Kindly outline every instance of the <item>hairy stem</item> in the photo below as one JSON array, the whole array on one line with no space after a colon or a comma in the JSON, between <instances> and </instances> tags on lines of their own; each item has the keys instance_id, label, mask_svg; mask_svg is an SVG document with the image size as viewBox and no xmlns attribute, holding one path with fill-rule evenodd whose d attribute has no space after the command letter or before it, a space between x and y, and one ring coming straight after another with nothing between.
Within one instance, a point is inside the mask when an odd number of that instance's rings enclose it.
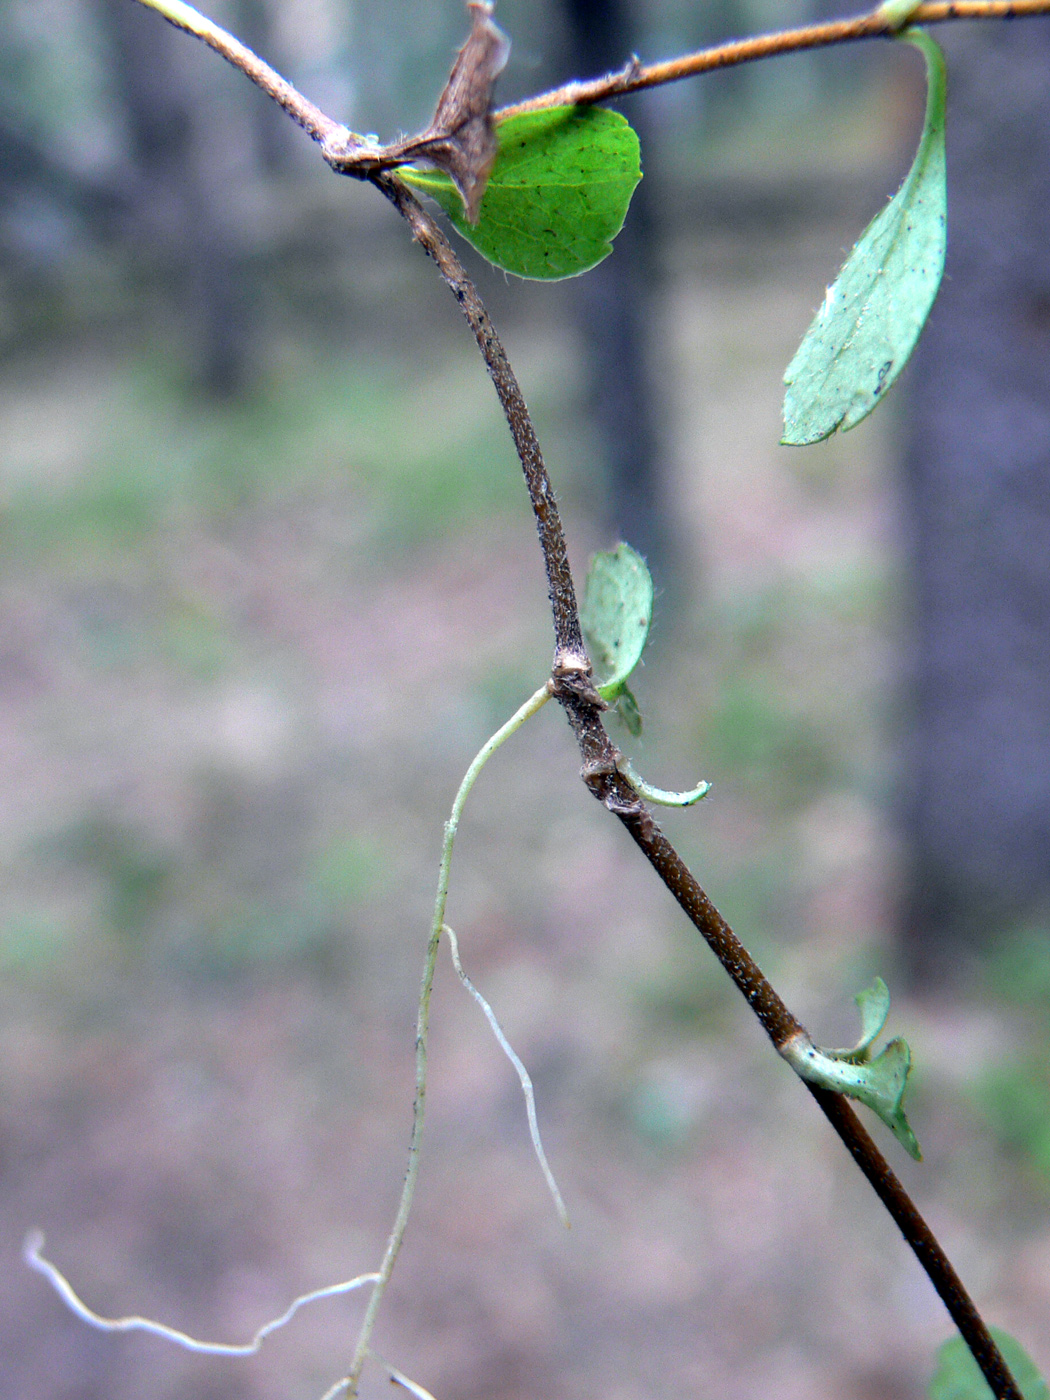
<instances>
[{"instance_id":1,"label":"hairy stem","mask_svg":"<svg viewBox=\"0 0 1050 1400\"><path fill-rule=\"evenodd\" d=\"M881 8L871 13L723 43L661 63L643 65L633 58L623 69L588 81L575 81L499 110L497 120L555 106L592 104L717 70L802 51L835 46L870 39L895 37L899 28L891 12ZM1004 20L1050 14L1050 0L934 0L917 6L908 21L919 26L957 20Z\"/></svg>"},{"instance_id":2,"label":"hairy stem","mask_svg":"<svg viewBox=\"0 0 1050 1400\"><path fill-rule=\"evenodd\" d=\"M379 174L373 180L408 223L416 241L435 262L473 332L503 409L523 470L536 521L547 576L556 642L555 673L560 676L577 676L598 703L602 703L586 680L590 673L564 535L553 489L521 389L484 304L442 230L403 183L391 175Z\"/></svg>"}]
</instances>

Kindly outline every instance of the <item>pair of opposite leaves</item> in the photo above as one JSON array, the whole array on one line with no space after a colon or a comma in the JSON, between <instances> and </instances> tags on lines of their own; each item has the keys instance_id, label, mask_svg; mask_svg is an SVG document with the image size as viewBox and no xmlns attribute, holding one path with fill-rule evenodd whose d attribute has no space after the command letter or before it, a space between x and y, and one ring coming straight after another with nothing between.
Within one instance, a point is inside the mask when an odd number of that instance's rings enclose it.
<instances>
[{"instance_id":1,"label":"pair of opposite leaves","mask_svg":"<svg viewBox=\"0 0 1050 1400\"><path fill-rule=\"evenodd\" d=\"M921 50L927 66L927 101L923 131L913 164L899 191L862 234L833 284L785 373L784 444L807 445L859 424L874 408L905 366L935 300L943 272L946 242L945 65L939 48L922 30L909 29L900 36ZM609 255L641 175L638 137L621 114L595 107L560 107L494 119L495 150L480 195L443 170L402 168L401 179L435 199L465 238L493 264L524 278L551 280L579 275Z\"/></svg>"}]
</instances>

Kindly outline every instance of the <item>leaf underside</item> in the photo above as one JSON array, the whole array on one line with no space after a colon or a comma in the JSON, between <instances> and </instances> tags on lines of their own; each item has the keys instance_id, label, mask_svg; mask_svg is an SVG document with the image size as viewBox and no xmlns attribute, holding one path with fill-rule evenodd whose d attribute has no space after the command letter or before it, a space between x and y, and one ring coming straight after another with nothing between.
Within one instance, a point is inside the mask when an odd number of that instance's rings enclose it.
<instances>
[{"instance_id":1,"label":"leaf underside","mask_svg":"<svg viewBox=\"0 0 1050 1400\"><path fill-rule=\"evenodd\" d=\"M645 560L626 543L620 543L614 550L594 554L587 576L584 599L580 612L581 622L592 658L603 675L597 690L606 700L619 694L643 655L651 623L653 600L653 585Z\"/></svg>"},{"instance_id":2,"label":"leaf underside","mask_svg":"<svg viewBox=\"0 0 1050 1400\"><path fill-rule=\"evenodd\" d=\"M994 1400L993 1391L984 1378L961 1336L955 1336L943 1345L938 1352L938 1367L928 1389L929 1400ZM1003 1329L991 1327L990 1332L1026 1400L1050 1400L1050 1388L1019 1342Z\"/></svg>"},{"instance_id":3,"label":"leaf underside","mask_svg":"<svg viewBox=\"0 0 1050 1400\"><path fill-rule=\"evenodd\" d=\"M890 995L884 980L876 977L874 984L857 995L856 1001L861 1014L862 1033L857 1045L848 1049L832 1049L815 1045L805 1035L792 1039L780 1051L801 1077L826 1089L855 1099L871 1109L891 1130L898 1141L915 1160L921 1160L921 1149L902 1107L911 1065L911 1053L907 1042L901 1037L892 1038L874 1057L872 1051L874 1041L883 1030L890 1009Z\"/></svg>"},{"instance_id":4,"label":"leaf underside","mask_svg":"<svg viewBox=\"0 0 1050 1400\"><path fill-rule=\"evenodd\" d=\"M467 220L459 193L448 176L440 171L406 166L398 172L405 182L435 199L465 238L492 263L523 278L556 280L580 274L604 259L612 251L612 240L622 227L634 189L641 178L638 136L620 114L596 107L560 107L511 117L497 124L499 148L482 200L476 225Z\"/></svg>"},{"instance_id":5,"label":"leaf underside","mask_svg":"<svg viewBox=\"0 0 1050 1400\"><path fill-rule=\"evenodd\" d=\"M784 401L784 445L808 445L855 426L872 412L905 366L933 305L943 274L946 243L945 68L940 48L923 32L912 28L902 36L922 50L927 64L928 95L924 127L915 160L900 190L861 236L832 286L783 377L787 388Z\"/></svg>"},{"instance_id":6,"label":"leaf underside","mask_svg":"<svg viewBox=\"0 0 1050 1400\"><path fill-rule=\"evenodd\" d=\"M862 1026L861 1038L851 1052L842 1052L842 1058L851 1058L862 1061L869 1058L872 1045L884 1028L890 1010L890 994L885 981L877 976L872 986L859 992L855 999L861 1014Z\"/></svg>"},{"instance_id":7,"label":"leaf underside","mask_svg":"<svg viewBox=\"0 0 1050 1400\"><path fill-rule=\"evenodd\" d=\"M588 572L580 618L588 648L603 680L596 686L602 698L612 703L621 721L635 738L642 733L642 717L636 699L626 683L640 660L646 644L652 619L653 585L645 560L626 543L620 543L613 551L595 553Z\"/></svg>"}]
</instances>

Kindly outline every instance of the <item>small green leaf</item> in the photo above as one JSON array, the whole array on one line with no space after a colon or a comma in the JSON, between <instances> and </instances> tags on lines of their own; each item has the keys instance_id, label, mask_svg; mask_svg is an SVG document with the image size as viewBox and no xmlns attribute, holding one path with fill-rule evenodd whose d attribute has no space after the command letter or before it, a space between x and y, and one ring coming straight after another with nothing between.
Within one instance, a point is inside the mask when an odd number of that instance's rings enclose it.
<instances>
[{"instance_id":1,"label":"small green leaf","mask_svg":"<svg viewBox=\"0 0 1050 1400\"><path fill-rule=\"evenodd\" d=\"M608 697L613 701L613 706L618 716L630 734L635 738L640 737L643 727L643 719L635 697L625 682L620 687L615 694Z\"/></svg>"},{"instance_id":2,"label":"small green leaf","mask_svg":"<svg viewBox=\"0 0 1050 1400\"><path fill-rule=\"evenodd\" d=\"M842 1057L864 1062L869 1058L872 1045L885 1026L890 1007L890 997L887 985L881 977L877 977L871 987L863 990L856 995L855 1000L861 1013L862 1027L861 1037L857 1044L851 1051L843 1053Z\"/></svg>"},{"instance_id":3,"label":"small green leaf","mask_svg":"<svg viewBox=\"0 0 1050 1400\"><path fill-rule=\"evenodd\" d=\"M857 1099L878 1115L914 1160L921 1160L921 1150L903 1111L902 1102L911 1065L910 1050L906 1041L899 1037L890 1041L877 1056L865 1063L841 1057L841 1052L828 1051L796 1036L780 1052L802 1078L821 1087Z\"/></svg>"},{"instance_id":4,"label":"small green leaf","mask_svg":"<svg viewBox=\"0 0 1050 1400\"><path fill-rule=\"evenodd\" d=\"M406 167L398 172L404 181L434 198L469 242L498 267L525 278L555 280L581 274L610 254L612 240L621 228L634 190L641 177L638 137L622 115L598 107L560 107L507 118L497 126L499 150L481 202L478 223L472 226L465 217L462 201L450 178L441 171Z\"/></svg>"},{"instance_id":5,"label":"small green leaf","mask_svg":"<svg viewBox=\"0 0 1050 1400\"><path fill-rule=\"evenodd\" d=\"M927 62L928 90L925 125L913 165L900 190L863 233L831 288L785 373L784 445L807 445L854 426L870 414L903 369L927 319L942 278L946 245L945 64L939 47L922 30L910 29L900 36L920 48Z\"/></svg>"},{"instance_id":6,"label":"small green leaf","mask_svg":"<svg viewBox=\"0 0 1050 1400\"><path fill-rule=\"evenodd\" d=\"M582 627L594 661L605 678L596 688L605 700L627 699L628 713L632 706L638 721L638 731L632 728L631 719L622 715L632 733L640 732L640 717L626 683L642 656L651 624L653 600L653 583L644 559L626 543L620 543L613 551L595 553L586 580L584 601L580 613Z\"/></svg>"},{"instance_id":7,"label":"small green leaf","mask_svg":"<svg viewBox=\"0 0 1050 1400\"><path fill-rule=\"evenodd\" d=\"M993 1391L984 1378L963 1339L956 1334L939 1349L937 1370L930 1384L928 1392L929 1400L994 1400ZM1050 1388L1018 1341L1002 1329L992 1327L990 1332L1026 1400L1050 1400Z\"/></svg>"},{"instance_id":8,"label":"small green leaf","mask_svg":"<svg viewBox=\"0 0 1050 1400\"><path fill-rule=\"evenodd\" d=\"M911 1053L906 1041L899 1037L889 1041L873 1059L870 1049L885 1025L890 1005L889 991L883 979L876 978L874 984L857 995L856 1001L861 1013L862 1033L860 1041L851 1049L832 1049L816 1046L804 1032L799 1032L780 1048L780 1053L803 1079L862 1102L881 1118L909 1154L916 1160L922 1160L919 1144L907 1120L902 1105L911 1066Z\"/></svg>"}]
</instances>

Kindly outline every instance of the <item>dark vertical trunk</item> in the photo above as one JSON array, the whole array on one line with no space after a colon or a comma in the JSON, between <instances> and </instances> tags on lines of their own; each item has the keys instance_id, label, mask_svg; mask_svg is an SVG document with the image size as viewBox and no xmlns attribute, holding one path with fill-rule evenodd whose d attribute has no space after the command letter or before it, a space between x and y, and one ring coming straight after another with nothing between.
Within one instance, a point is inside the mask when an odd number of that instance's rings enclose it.
<instances>
[{"instance_id":1,"label":"dark vertical trunk","mask_svg":"<svg viewBox=\"0 0 1050 1400\"><path fill-rule=\"evenodd\" d=\"M253 101L251 105L252 134L261 167L268 176L279 176L289 168L294 130L286 115L271 101ZM274 50L274 29L268 0L237 0L234 7L235 31L241 41L280 70L282 62Z\"/></svg>"},{"instance_id":2,"label":"dark vertical trunk","mask_svg":"<svg viewBox=\"0 0 1050 1400\"><path fill-rule=\"evenodd\" d=\"M204 387L219 396L230 396L242 388L248 377L251 341L245 266L231 222L227 199L226 148L240 124L229 124L197 90L195 61L214 62L199 46L194 46L155 14L124 0L96 0L111 54L113 89L124 112L136 178L136 236L149 241L167 262L180 308L187 317L194 342L197 374Z\"/></svg>"},{"instance_id":3,"label":"dark vertical trunk","mask_svg":"<svg viewBox=\"0 0 1050 1400\"><path fill-rule=\"evenodd\" d=\"M906 517L913 532L914 674L906 773L905 830L910 866L903 918L904 956L920 982L958 966L991 935L1050 911L1050 27L1039 22L954 28L943 36L949 62L949 248L947 277L914 366L905 477Z\"/></svg>"},{"instance_id":4,"label":"dark vertical trunk","mask_svg":"<svg viewBox=\"0 0 1050 1400\"><path fill-rule=\"evenodd\" d=\"M655 574L666 583L669 548L661 456L649 342L655 278L655 222L644 178L611 257L571 285L584 346L589 397L608 487L610 525L648 558ZM633 50L633 29L629 0L564 0L571 64L575 76L592 76L624 65ZM630 119L637 125L639 116L634 108Z\"/></svg>"}]
</instances>

